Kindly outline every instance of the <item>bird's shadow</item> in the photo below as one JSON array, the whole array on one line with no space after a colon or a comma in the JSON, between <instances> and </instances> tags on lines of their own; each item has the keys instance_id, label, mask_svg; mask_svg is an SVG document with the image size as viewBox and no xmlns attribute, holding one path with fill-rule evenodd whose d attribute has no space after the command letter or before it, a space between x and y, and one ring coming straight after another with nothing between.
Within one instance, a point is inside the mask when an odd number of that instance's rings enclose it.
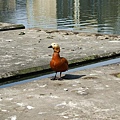
<instances>
[{"instance_id":1,"label":"bird's shadow","mask_svg":"<svg viewBox=\"0 0 120 120\"><path fill-rule=\"evenodd\" d=\"M84 76L87 76L85 75L78 75L68 74L64 74L66 75L62 76L62 79L65 80L71 80L78 79Z\"/></svg>"}]
</instances>

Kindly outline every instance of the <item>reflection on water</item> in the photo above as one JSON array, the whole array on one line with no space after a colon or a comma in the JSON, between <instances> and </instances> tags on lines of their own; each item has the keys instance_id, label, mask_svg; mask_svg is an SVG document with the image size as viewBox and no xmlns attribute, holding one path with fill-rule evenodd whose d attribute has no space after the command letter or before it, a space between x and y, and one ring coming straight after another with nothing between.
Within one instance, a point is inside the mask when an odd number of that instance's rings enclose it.
<instances>
[{"instance_id":1,"label":"reflection on water","mask_svg":"<svg viewBox=\"0 0 120 120\"><path fill-rule=\"evenodd\" d=\"M27 18L28 26L26 27L33 27L48 28L55 28L56 30L57 26L57 17L56 17L57 15L56 10L57 12L56 4L56 0L27 0L27 14L28 20Z\"/></svg>"},{"instance_id":2,"label":"reflection on water","mask_svg":"<svg viewBox=\"0 0 120 120\"><path fill-rule=\"evenodd\" d=\"M97 33L97 32L101 33L114 34L120 34L120 29L119 31L120 25L120 0L0 0L0 22L18 23L23 24L28 28L38 27L41 28L49 28L58 29L71 30L85 32L92 32Z\"/></svg>"}]
</instances>

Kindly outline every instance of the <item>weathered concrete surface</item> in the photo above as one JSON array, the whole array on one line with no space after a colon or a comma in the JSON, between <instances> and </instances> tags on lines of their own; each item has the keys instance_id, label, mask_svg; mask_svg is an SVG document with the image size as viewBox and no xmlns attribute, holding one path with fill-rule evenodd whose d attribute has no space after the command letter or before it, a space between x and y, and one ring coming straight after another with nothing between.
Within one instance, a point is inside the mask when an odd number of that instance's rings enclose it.
<instances>
[{"instance_id":1,"label":"weathered concrete surface","mask_svg":"<svg viewBox=\"0 0 120 120\"><path fill-rule=\"evenodd\" d=\"M16 24L4 23L0 22L0 31L10 30L21 29L25 29L25 26L21 24Z\"/></svg>"},{"instance_id":2,"label":"weathered concrete surface","mask_svg":"<svg viewBox=\"0 0 120 120\"><path fill-rule=\"evenodd\" d=\"M97 68L87 70L68 73L66 73L66 77L61 81L52 81L48 78L19 85L14 86L7 88L0 89L0 119L3 120L58 120L120 120L120 63L116 64Z\"/></svg>"},{"instance_id":3,"label":"weathered concrete surface","mask_svg":"<svg viewBox=\"0 0 120 120\"><path fill-rule=\"evenodd\" d=\"M67 58L70 64L78 62L85 61L93 59L100 58L107 56L111 56L116 54L120 55L120 36L116 36L100 35L96 34L78 33L69 32L61 31L41 30L35 29L22 29L24 30L20 30L4 31L0 32L0 59L0 78L6 78L12 76L24 74L33 72L38 71L49 68L49 62L52 56L51 56L53 51L52 49L48 49L48 47L51 43L56 42L61 45L61 56L63 56Z\"/></svg>"}]
</instances>

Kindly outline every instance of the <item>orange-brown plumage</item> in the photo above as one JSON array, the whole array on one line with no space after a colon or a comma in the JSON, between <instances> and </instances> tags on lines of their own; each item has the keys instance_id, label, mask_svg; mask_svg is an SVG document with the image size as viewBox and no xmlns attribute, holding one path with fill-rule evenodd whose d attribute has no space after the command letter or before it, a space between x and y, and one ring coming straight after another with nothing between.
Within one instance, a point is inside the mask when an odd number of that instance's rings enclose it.
<instances>
[{"instance_id":1,"label":"orange-brown plumage","mask_svg":"<svg viewBox=\"0 0 120 120\"><path fill-rule=\"evenodd\" d=\"M60 48L58 44L54 43L53 42L49 48L53 48L54 52L52 58L50 62L50 65L51 69L55 71L57 75L57 72L60 72L60 78L58 79L61 79L61 73L67 70L68 70L68 62L66 58L62 57L60 57L59 52L60 52ZM56 74L54 78L55 80L56 78Z\"/></svg>"}]
</instances>

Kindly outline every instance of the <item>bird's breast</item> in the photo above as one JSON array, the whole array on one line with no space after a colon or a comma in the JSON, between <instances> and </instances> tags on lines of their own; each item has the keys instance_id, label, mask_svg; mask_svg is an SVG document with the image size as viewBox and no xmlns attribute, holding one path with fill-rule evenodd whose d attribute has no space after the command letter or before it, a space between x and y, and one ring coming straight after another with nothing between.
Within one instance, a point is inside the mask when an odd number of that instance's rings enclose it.
<instances>
[{"instance_id":1,"label":"bird's breast","mask_svg":"<svg viewBox=\"0 0 120 120\"><path fill-rule=\"evenodd\" d=\"M68 68L68 63L66 59L65 58L61 58L57 59L58 58L53 58L50 62L50 67L55 71L59 72L63 72L67 70Z\"/></svg>"}]
</instances>

